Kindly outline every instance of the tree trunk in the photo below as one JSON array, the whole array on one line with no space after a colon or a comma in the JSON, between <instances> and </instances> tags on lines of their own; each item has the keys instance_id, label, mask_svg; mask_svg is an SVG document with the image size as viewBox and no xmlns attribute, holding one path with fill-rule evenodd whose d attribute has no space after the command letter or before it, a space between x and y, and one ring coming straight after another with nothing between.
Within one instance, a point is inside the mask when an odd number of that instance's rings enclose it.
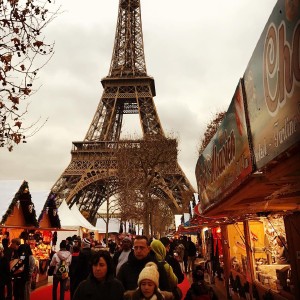
<instances>
[{"instance_id":1,"label":"tree trunk","mask_svg":"<svg viewBox=\"0 0 300 300\"><path fill-rule=\"evenodd\" d=\"M145 194L144 200L145 198L145 203L144 201L145 207L145 212L143 218L143 227L144 231L143 234L148 237L150 237L149 230L149 225L150 221L149 214L149 206L148 195L146 196Z\"/></svg>"},{"instance_id":2,"label":"tree trunk","mask_svg":"<svg viewBox=\"0 0 300 300\"><path fill-rule=\"evenodd\" d=\"M151 236L153 237L154 235L154 231L155 233L153 223L153 216L152 209L149 215L150 223Z\"/></svg>"},{"instance_id":3,"label":"tree trunk","mask_svg":"<svg viewBox=\"0 0 300 300\"><path fill-rule=\"evenodd\" d=\"M109 219L109 198L107 198L107 203L106 218L106 231L105 235L106 247L108 244L108 235Z\"/></svg>"}]
</instances>

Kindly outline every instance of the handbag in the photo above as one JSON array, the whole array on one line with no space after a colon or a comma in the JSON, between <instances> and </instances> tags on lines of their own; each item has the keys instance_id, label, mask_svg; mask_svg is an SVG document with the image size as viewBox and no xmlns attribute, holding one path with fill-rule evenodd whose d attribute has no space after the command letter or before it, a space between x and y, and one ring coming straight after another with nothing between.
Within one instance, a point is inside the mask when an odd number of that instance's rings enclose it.
<instances>
[{"instance_id":1,"label":"handbag","mask_svg":"<svg viewBox=\"0 0 300 300\"><path fill-rule=\"evenodd\" d=\"M47 276L53 276L54 270L55 270L55 266L53 265L54 266L49 266L47 274L49 275Z\"/></svg>"}]
</instances>

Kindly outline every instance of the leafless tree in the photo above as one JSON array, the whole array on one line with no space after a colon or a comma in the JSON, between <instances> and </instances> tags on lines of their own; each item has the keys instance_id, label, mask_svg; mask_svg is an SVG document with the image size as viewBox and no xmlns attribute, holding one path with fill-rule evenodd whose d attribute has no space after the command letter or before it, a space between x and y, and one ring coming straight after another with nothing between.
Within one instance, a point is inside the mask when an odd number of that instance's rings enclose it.
<instances>
[{"instance_id":1,"label":"leafless tree","mask_svg":"<svg viewBox=\"0 0 300 300\"><path fill-rule=\"evenodd\" d=\"M150 215L150 219L151 229L152 235L162 236L166 235L166 231L170 226L174 224L174 216L171 210L163 199L158 198L156 201L152 201L152 210L151 208L152 214Z\"/></svg>"},{"instance_id":2,"label":"leafless tree","mask_svg":"<svg viewBox=\"0 0 300 300\"><path fill-rule=\"evenodd\" d=\"M106 212L103 214L98 214L98 218L99 216L104 222L106 226L105 236L106 242L108 241L109 227L109 223L112 218L114 218L114 215L119 213L119 206L118 199L116 198L112 198L112 197L106 200Z\"/></svg>"},{"instance_id":3,"label":"leafless tree","mask_svg":"<svg viewBox=\"0 0 300 300\"><path fill-rule=\"evenodd\" d=\"M177 162L177 139L154 136L147 136L143 139L136 140L135 142L121 143L117 152L118 175L120 186L120 193L122 201L120 201L120 208L123 215L134 219L138 219L142 220L144 230L144 234L149 235L151 219L154 213L155 203L160 196L156 193L163 187L160 179L174 170Z\"/></svg>"},{"instance_id":4,"label":"leafless tree","mask_svg":"<svg viewBox=\"0 0 300 300\"><path fill-rule=\"evenodd\" d=\"M56 17L59 12L60 8L55 9L50 0L0 0L0 31L1 35L0 48L0 147L7 147L9 151L13 151L13 146L22 142L25 143L28 136L34 134L40 127L37 122L32 122L30 126L26 127L24 125L25 117L28 111L28 103L25 101L38 89L34 86L34 82L39 71L49 60L53 54L54 43L46 43L43 33L47 25ZM53 8L52 13L48 8Z\"/></svg>"},{"instance_id":5,"label":"leafless tree","mask_svg":"<svg viewBox=\"0 0 300 300\"><path fill-rule=\"evenodd\" d=\"M213 120L208 123L204 136L200 141L200 145L198 151L198 152L200 155L207 146L218 129L225 116L226 112L217 112Z\"/></svg>"}]
</instances>

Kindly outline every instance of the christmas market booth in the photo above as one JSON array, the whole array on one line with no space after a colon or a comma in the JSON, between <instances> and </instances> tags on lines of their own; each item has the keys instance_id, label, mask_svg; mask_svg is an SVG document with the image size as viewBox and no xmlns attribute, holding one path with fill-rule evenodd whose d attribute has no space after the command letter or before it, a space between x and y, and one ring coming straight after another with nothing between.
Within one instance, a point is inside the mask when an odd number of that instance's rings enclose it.
<instances>
[{"instance_id":1,"label":"christmas market booth","mask_svg":"<svg viewBox=\"0 0 300 300\"><path fill-rule=\"evenodd\" d=\"M196 175L199 195L201 215L214 218L227 219L221 227L225 279L228 297L232 294L238 294L240 298L255 299L300 299L300 172L300 111L299 107L300 91L300 53L299 49L300 35L300 6L291 1L278 1L268 21L256 46L243 77L239 82L225 117L217 131L199 157L196 167Z\"/></svg>"}]
</instances>

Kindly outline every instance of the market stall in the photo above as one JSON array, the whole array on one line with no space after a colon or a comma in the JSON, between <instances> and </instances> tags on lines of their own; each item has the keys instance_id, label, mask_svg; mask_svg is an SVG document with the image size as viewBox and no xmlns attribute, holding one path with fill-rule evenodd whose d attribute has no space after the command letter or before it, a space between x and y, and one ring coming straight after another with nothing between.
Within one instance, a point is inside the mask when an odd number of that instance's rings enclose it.
<instances>
[{"instance_id":1,"label":"market stall","mask_svg":"<svg viewBox=\"0 0 300 300\"><path fill-rule=\"evenodd\" d=\"M300 248L300 232L295 229L300 227L299 207L300 201L300 135L299 131L300 117L299 104L300 94L299 47L300 25L299 21L300 5L293 5L288 1L278 1L263 31L244 74L238 85L231 103L223 121L215 135L199 157L196 168L196 173L202 216L227 219L228 225L222 227L224 262L226 267L227 289L239 294L243 298L249 297L261 299L268 296L274 299L300 299L300 262L299 258ZM289 257L283 264L277 258L281 255ZM249 290L249 295L244 292Z\"/></svg>"},{"instance_id":2,"label":"market stall","mask_svg":"<svg viewBox=\"0 0 300 300\"><path fill-rule=\"evenodd\" d=\"M35 244L36 231L38 228L38 223L34 206L29 189L28 183L25 181L23 181L17 192L14 196L6 212L2 217L0 229L0 241L2 241L2 238L6 238L10 241L14 238L20 238L23 243L29 243L33 251ZM35 255L36 263L36 268L33 274L33 282L35 282L38 277L38 259ZM35 287L35 284L32 285Z\"/></svg>"}]
</instances>

